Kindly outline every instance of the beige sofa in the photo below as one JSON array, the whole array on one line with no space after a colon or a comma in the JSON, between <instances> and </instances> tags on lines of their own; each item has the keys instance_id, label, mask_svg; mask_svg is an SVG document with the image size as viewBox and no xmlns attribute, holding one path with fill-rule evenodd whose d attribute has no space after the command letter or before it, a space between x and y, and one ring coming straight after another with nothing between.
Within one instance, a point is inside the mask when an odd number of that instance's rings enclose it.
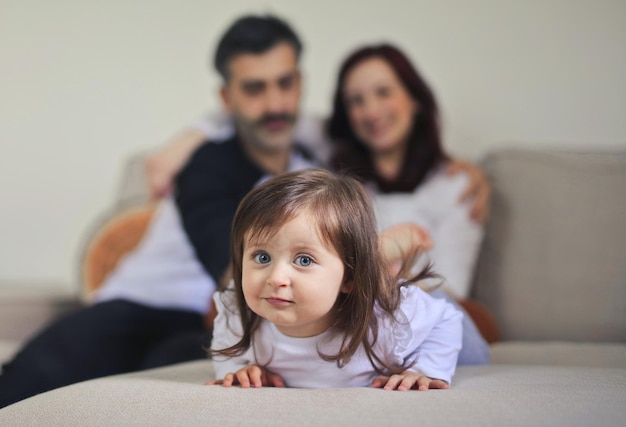
<instances>
[{"instance_id":1,"label":"beige sofa","mask_svg":"<svg viewBox=\"0 0 626 427\"><path fill-rule=\"evenodd\" d=\"M422 392L388 392L370 389L241 389L202 385L213 376L211 361L198 361L164 368L92 380L38 395L0 410L0 425L14 426L39 425L65 426L104 425L411 425L422 423L445 425L550 425L613 426L626 424L626 153L588 154L503 150L489 154L483 164L493 184L493 208L476 273L474 298L485 304L495 317L502 339L491 345L493 365L458 368L451 390ZM6 358L20 340L57 311L59 295L5 294L0 299L0 357ZM119 209L125 209L129 201L144 197L135 171L132 180L125 180ZM30 324L17 334L12 325Z\"/></svg>"}]
</instances>

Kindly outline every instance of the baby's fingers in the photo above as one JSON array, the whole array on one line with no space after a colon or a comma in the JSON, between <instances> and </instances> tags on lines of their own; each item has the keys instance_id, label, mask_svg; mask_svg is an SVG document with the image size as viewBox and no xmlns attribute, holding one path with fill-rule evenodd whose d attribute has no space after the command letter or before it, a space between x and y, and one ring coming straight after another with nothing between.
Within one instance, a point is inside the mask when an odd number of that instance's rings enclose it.
<instances>
[{"instance_id":1,"label":"baby's fingers","mask_svg":"<svg viewBox=\"0 0 626 427\"><path fill-rule=\"evenodd\" d=\"M263 383L263 371L260 367L256 366L250 366L247 370L247 377L251 385L256 388L262 387Z\"/></svg>"},{"instance_id":2,"label":"baby's fingers","mask_svg":"<svg viewBox=\"0 0 626 427\"><path fill-rule=\"evenodd\" d=\"M386 383L383 388L386 390L396 390L398 387L402 382L404 378L403 376L399 375L393 375L389 377Z\"/></svg>"},{"instance_id":3,"label":"baby's fingers","mask_svg":"<svg viewBox=\"0 0 626 427\"><path fill-rule=\"evenodd\" d=\"M375 388L382 388L386 384L389 379L389 377L385 376L378 376L373 380L370 387Z\"/></svg>"},{"instance_id":4,"label":"baby's fingers","mask_svg":"<svg viewBox=\"0 0 626 427\"><path fill-rule=\"evenodd\" d=\"M235 382L235 374L233 373L229 373L225 375L223 380L222 381L222 385L225 387L231 387Z\"/></svg>"},{"instance_id":5,"label":"baby's fingers","mask_svg":"<svg viewBox=\"0 0 626 427\"><path fill-rule=\"evenodd\" d=\"M398 385L397 388L398 391L407 391L412 389L418 385L419 378L414 375L406 375Z\"/></svg>"},{"instance_id":6,"label":"baby's fingers","mask_svg":"<svg viewBox=\"0 0 626 427\"><path fill-rule=\"evenodd\" d=\"M430 382L429 387L431 389L447 389L450 387L445 381L439 380L434 380Z\"/></svg>"},{"instance_id":7,"label":"baby's fingers","mask_svg":"<svg viewBox=\"0 0 626 427\"><path fill-rule=\"evenodd\" d=\"M281 376L277 374L271 372L267 372L266 375L266 382L269 386L278 387L285 387L284 382Z\"/></svg>"},{"instance_id":8,"label":"baby's fingers","mask_svg":"<svg viewBox=\"0 0 626 427\"><path fill-rule=\"evenodd\" d=\"M418 389L420 391L425 391L429 389L445 389L449 388L448 384L441 380L437 379L433 379L429 377L425 376L420 376L417 381Z\"/></svg>"},{"instance_id":9,"label":"baby's fingers","mask_svg":"<svg viewBox=\"0 0 626 427\"><path fill-rule=\"evenodd\" d=\"M242 388L249 388L250 386L250 379L249 374L247 369L241 369L235 373L236 379ZM226 377L225 380L226 382Z\"/></svg>"}]
</instances>

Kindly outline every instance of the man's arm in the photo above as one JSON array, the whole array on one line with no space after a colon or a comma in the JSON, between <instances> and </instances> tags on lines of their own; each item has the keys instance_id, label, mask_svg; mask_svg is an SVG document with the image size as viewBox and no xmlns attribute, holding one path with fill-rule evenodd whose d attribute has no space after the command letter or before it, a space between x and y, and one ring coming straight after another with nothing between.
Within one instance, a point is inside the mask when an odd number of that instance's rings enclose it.
<instances>
[{"instance_id":1,"label":"man's arm","mask_svg":"<svg viewBox=\"0 0 626 427\"><path fill-rule=\"evenodd\" d=\"M161 198L171 193L176 176L188 162L195 150L208 140L224 140L233 136L234 128L230 116L224 113L209 113L201 117L197 121L178 133L162 147L146 158L145 170L152 198Z\"/></svg>"},{"instance_id":2,"label":"man's arm","mask_svg":"<svg viewBox=\"0 0 626 427\"><path fill-rule=\"evenodd\" d=\"M185 166L196 149L207 140L222 140L232 137L234 130L232 120L225 112L215 114L207 114L191 125L177 134L163 146L147 157L145 165L145 171L151 196L156 199L166 196L172 192L173 183L179 171ZM311 151L315 158L323 164L327 163L330 153L331 144L324 135L322 120L316 117L304 115L297 120L295 131L295 140Z\"/></svg>"},{"instance_id":3,"label":"man's arm","mask_svg":"<svg viewBox=\"0 0 626 427\"><path fill-rule=\"evenodd\" d=\"M177 174L187 162L193 153L206 139L205 135L197 129L193 128L189 128L182 131L163 147L154 152L147 157L144 166L149 188L150 194L153 199L158 199L169 195L172 191L173 183Z\"/></svg>"}]
</instances>

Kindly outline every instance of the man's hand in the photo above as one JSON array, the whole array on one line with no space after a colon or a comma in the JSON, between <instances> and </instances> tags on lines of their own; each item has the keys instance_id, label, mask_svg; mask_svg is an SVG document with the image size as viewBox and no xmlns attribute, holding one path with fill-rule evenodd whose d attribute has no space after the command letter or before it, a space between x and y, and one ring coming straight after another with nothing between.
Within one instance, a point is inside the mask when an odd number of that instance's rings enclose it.
<instances>
[{"instance_id":1,"label":"man's hand","mask_svg":"<svg viewBox=\"0 0 626 427\"><path fill-rule=\"evenodd\" d=\"M448 389L449 385L445 381L428 377L419 373L407 370L402 373L390 376L379 376L374 379L371 385L372 388L382 388L386 390L392 390L405 391L413 389L424 391L431 389Z\"/></svg>"},{"instance_id":2,"label":"man's hand","mask_svg":"<svg viewBox=\"0 0 626 427\"><path fill-rule=\"evenodd\" d=\"M164 197L170 194L173 188L175 177L187 162L195 150L205 139L204 134L198 130L194 129L188 129L181 133L165 146L147 157L145 163L145 172L147 179L151 197L157 199Z\"/></svg>"},{"instance_id":3,"label":"man's hand","mask_svg":"<svg viewBox=\"0 0 626 427\"><path fill-rule=\"evenodd\" d=\"M470 213L472 219L480 223L484 223L487 219L489 215L489 208L491 188L486 176L483 172L471 163L461 160L451 160L447 168L447 174L452 175L463 172L467 174L470 182L461 197L460 203L469 200L473 200L473 204Z\"/></svg>"},{"instance_id":4,"label":"man's hand","mask_svg":"<svg viewBox=\"0 0 626 427\"><path fill-rule=\"evenodd\" d=\"M234 373L230 373L225 376L223 380L216 380L207 382L206 385L217 385L221 384L225 387L230 387L233 385L239 385L243 388L251 388L249 387L259 388L263 386L276 387L285 387L284 383L281 377L257 365L250 365L241 369Z\"/></svg>"}]
</instances>

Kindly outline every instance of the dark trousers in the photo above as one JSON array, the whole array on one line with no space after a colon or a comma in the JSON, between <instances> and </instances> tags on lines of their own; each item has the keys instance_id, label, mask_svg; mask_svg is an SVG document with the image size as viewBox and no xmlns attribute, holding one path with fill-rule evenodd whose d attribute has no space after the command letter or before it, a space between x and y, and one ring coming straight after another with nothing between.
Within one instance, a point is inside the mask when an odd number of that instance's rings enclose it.
<instances>
[{"instance_id":1,"label":"dark trousers","mask_svg":"<svg viewBox=\"0 0 626 427\"><path fill-rule=\"evenodd\" d=\"M0 408L42 392L77 382L99 377L145 369L208 357L205 349L210 345L210 335L203 326L203 315L188 311L153 308L122 300L115 300L97 304L78 310L54 322L30 340L14 359L3 367L0 377Z\"/></svg>"}]
</instances>

